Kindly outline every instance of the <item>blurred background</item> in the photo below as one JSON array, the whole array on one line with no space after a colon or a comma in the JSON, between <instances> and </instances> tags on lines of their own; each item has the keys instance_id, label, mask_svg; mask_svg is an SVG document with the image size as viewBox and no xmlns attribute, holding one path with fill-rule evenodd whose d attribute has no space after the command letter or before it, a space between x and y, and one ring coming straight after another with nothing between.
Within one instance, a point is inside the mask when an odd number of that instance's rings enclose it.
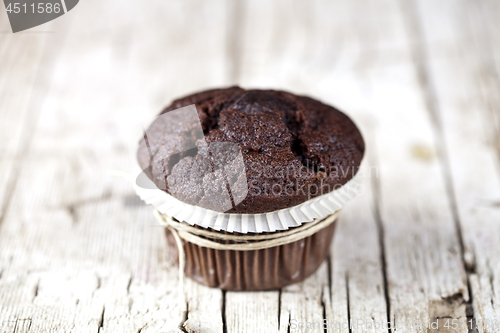
<instances>
[{"instance_id":1,"label":"blurred background","mask_svg":"<svg viewBox=\"0 0 500 333\"><path fill-rule=\"evenodd\" d=\"M481 89L468 94L487 94L488 102L496 103L494 93L498 79L496 57L498 50L496 24L499 8L495 1L412 1L400 3L392 0L370 1L315 1L306 3L298 1L216 1L210 3L172 0L152 2L148 4L82 1L75 10L47 24L14 35L9 33L8 19L2 10L3 76L7 86L2 94L17 93L21 103L30 103L30 122L39 121L41 130L52 128L60 121L70 121L72 136L101 141L102 145L111 144L114 138L137 140L131 126L144 127L156 113L174 98L209 88L237 85L247 88L273 88L309 95L339 107L364 126L376 126L378 110L399 109L398 116L402 117L416 108L437 115L438 89L442 89L438 71L458 67L469 75L467 79L481 85ZM88 131L91 127L94 134L90 137L76 135L75 130ZM58 140L66 135L52 131L52 136ZM444 81L454 82L453 77L445 77ZM18 107L15 117L20 120Z\"/></svg>"},{"instance_id":2,"label":"blurred background","mask_svg":"<svg viewBox=\"0 0 500 333\"><path fill-rule=\"evenodd\" d=\"M209 310L218 329L226 325L229 331L241 331L234 317L244 321L247 313L258 313L249 325L270 330L282 320L309 315L330 316L366 315L383 320L400 317L425 321L442 314L432 302L458 298L458 303L445 306L450 316L500 318L500 310L491 305L500 290L500 229L500 164L500 2L495 0L409 0L316 0L312 1L222 0L103 1L83 0L71 11L53 21L13 35L4 8L0 12L0 295L4 301L0 313L4 321L28 316L36 326L46 318L55 318L52 323L104 329L140 327L174 309L178 287L175 267L167 258L163 236L155 227L151 211L137 199L128 183L108 176L108 170L130 171L134 165L137 141L154 116L175 98L205 89L238 85L247 88L277 89L314 97L347 113L366 137L368 163L378 168L377 178L365 180L366 194L354 201L340 222L330 265L321 268L313 283L298 286L299 291L240 296L191 286L191 301L191 319L203 318L203 301L226 305ZM324 285L330 289L331 301L322 299ZM471 314L472 302L485 305ZM292 310L299 304L309 310ZM112 320L127 317L126 324Z\"/></svg>"}]
</instances>

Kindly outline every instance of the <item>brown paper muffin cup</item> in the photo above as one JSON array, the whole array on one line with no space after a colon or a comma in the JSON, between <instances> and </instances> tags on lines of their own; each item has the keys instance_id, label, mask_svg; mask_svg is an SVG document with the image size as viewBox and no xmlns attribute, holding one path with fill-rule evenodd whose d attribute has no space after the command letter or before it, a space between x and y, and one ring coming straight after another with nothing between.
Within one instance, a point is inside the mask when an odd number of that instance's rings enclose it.
<instances>
[{"instance_id":1,"label":"brown paper muffin cup","mask_svg":"<svg viewBox=\"0 0 500 333\"><path fill-rule=\"evenodd\" d=\"M185 275L204 285L230 291L251 291L277 289L303 280L315 272L328 255L337 222L334 222L312 235L291 243L264 249L247 251L220 250L202 247L184 240L182 240L185 256ZM171 254L178 260L178 249L172 232L166 228L165 232ZM228 243L231 241L218 241ZM231 234L240 235L236 232Z\"/></svg>"}]
</instances>

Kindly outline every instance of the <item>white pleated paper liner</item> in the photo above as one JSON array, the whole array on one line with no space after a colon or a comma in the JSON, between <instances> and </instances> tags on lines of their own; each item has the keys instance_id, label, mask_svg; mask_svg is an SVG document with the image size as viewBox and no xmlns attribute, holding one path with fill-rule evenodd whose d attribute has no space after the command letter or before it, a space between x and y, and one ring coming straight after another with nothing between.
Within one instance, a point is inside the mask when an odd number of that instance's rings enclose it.
<instances>
[{"instance_id":1,"label":"white pleated paper liner","mask_svg":"<svg viewBox=\"0 0 500 333\"><path fill-rule=\"evenodd\" d=\"M144 188L137 185L136 179L139 172L135 172L129 179L138 195L145 203L153 206L160 212L190 224L221 231L245 233L251 232L255 233L272 232L280 230L286 230L314 220L323 218L336 212L360 193L362 182L364 162L353 178L340 188L312 199L293 207L262 214L241 214L221 213L185 203L156 187L151 180L150 188Z\"/></svg>"}]
</instances>

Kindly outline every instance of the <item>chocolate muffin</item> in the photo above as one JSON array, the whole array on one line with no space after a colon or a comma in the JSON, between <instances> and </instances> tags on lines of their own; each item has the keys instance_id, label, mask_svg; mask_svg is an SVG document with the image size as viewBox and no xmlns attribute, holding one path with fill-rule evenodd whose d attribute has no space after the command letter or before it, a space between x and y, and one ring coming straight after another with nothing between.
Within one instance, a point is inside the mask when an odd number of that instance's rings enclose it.
<instances>
[{"instance_id":1,"label":"chocolate muffin","mask_svg":"<svg viewBox=\"0 0 500 333\"><path fill-rule=\"evenodd\" d=\"M228 213L251 214L266 213L295 206L315 197L336 190L350 180L357 172L364 153L364 141L356 126L346 115L334 108L311 98L273 90L247 90L237 87L205 91L176 100L160 113L164 114L195 103L204 138L194 135L191 129L180 131L174 126L168 129L164 125L148 128L148 136L162 139L154 140L143 138L139 144L138 159L140 166L158 187L181 201L205 208L212 209L208 199L213 200L213 190L206 187L206 174L215 171L214 160L209 153L211 147L216 147L215 143L233 143L240 149L244 164L246 179L232 179L235 184L249 189L240 197L233 188L229 188L229 198L218 206ZM196 139L198 148L183 150L182 146ZM231 179L231 170L227 169L220 173L220 178ZM215 179L216 188L225 187Z\"/></svg>"},{"instance_id":2,"label":"chocolate muffin","mask_svg":"<svg viewBox=\"0 0 500 333\"><path fill-rule=\"evenodd\" d=\"M227 290L265 290L279 288L302 280L316 271L329 253L337 218L348 183L358 171L365 149L362 136L351 120L338 110L311 98L273 90L247 90L237 87L202 92L179 99L163 110L146 132L139 144L137 156L140 166L154 184L153 194L136 189L141 198L157 207L157 217L164 226L172 253L176 258L180 250L185 256L184 274L203 284ZM264 239L265 245L254 246Z\"/></svg>"}]
</instances>

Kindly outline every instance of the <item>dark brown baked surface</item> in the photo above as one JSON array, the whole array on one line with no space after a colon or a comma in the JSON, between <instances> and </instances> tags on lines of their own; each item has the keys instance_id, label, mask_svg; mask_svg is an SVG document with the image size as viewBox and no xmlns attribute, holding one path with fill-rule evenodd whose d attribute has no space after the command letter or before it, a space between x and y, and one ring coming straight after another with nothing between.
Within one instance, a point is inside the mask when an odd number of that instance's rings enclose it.
<instances>
[{"instance_id":1,"label":"dark brown baked surface","mask_svg":"<svg viewBox=\"0 0 500 333\"><path fill-rule=\"evenodd\" d=\"M140 165L156 185L180 200L210 209L214 197L212 188L207 187L207 173L211 173L210 183L216 187L229 179L235 186L233 190L228 186L230 198L221 198L220 205L231 208L224 211L231 213L265 213L297 205L311 198L334 190L343 185L355 175L361 162L365 148L363 138L355 125L346 115L334 108L311 98L274 90L245 90L238 87L211 90L195 94L176 100L164 110L161 114L195 103L205 138L196 142L198 149L178 153L185 140L190 140L188 131L176 131L175 124L149 129L156 132L162 140L141 140L137 156ZM240 148L245 167L246 179L238 179L238 175L231 175L231 169L217 170L216 162L210 159L210 148L221 142L231 142ZM237 186L246 186L248 193L238 198Z\"/></svg>"}]
</instances>

